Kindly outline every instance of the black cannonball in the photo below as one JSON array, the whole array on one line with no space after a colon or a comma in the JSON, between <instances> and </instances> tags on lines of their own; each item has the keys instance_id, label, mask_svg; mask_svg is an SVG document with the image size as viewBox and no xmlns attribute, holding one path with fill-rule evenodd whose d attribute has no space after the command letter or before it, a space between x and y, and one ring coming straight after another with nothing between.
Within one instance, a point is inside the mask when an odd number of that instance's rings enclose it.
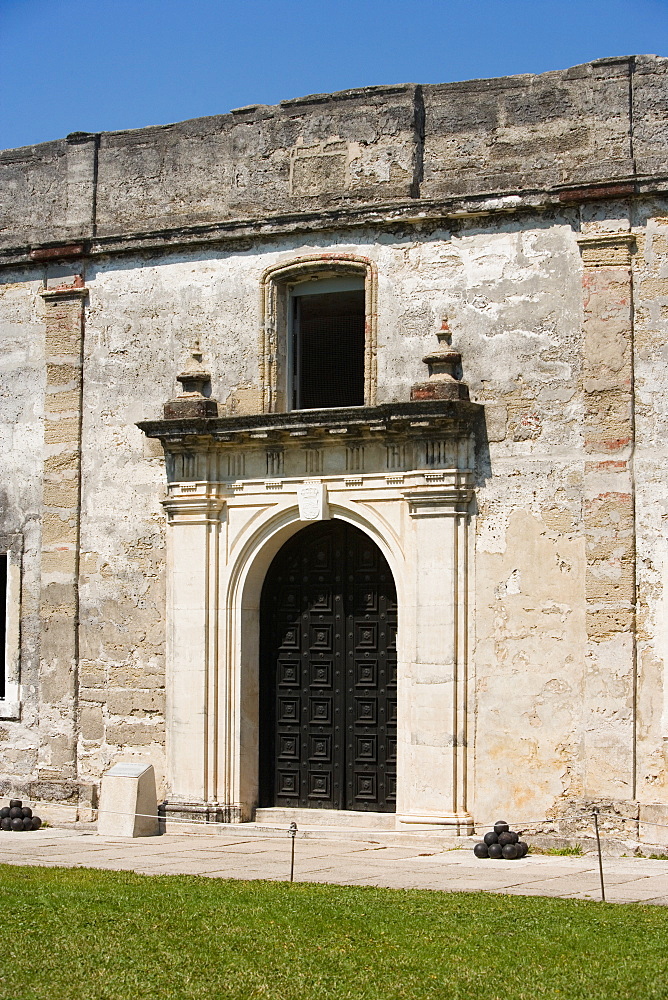
<instances>
[{"instance_id":1,"label":"black cannonball","mask_svg":"<svg viewBox=\"0 0 668 1000\"><path fill-rule=\"evenodd\" d=\"M525 857L528 853L529 848L527 843L522 841L518 841L517 847L521 850L522 854L518 857Z\"/></svg>"},{"instance_id":2,"label":"black cannonball","mask_svg":"<svg viewBox=\"0 0 668 1000\"><path fill-rule=\"evenodd\" d=\"M498 839L497 835L494 831L490 831L484 835L483 841L488 847L492 844L497 843Z\"/></svg>"},{"instance_id":3,"label":"black cannonball","mask_svg":"<svg viewBox=\"0 0 668 1000\"><path fill-rule=\"evenodd\" d=\"M12 831L17 832L23 830L23 818L16 817L10 820L11 826Z\"/></svg>"},{"instance_id":4,"label":"black cannonball","mask_svg":"<svg viewBox=\"0 0 668 1000\"><path fill-rule=\"evenodd\" d=\"M505 831L498 835L498 842L502 847L510 844L514 843L513 836L509 831Z\"/></svg>"},{"instance_id":5,"label":"black cannonball","mask_svg":"<svg viewBox=\"0 0 668 1000\"><path fill-rule=\"evenodd\" d=\"M22 820L22 827L24 831L28 831L32 830L32 817L24 817Z\"/></svg>"},{"instance_id":6,"label":"black cannonball","mask_svg":"<svg viewBox=\"0 0 668 1000\"><path fill-rule=\"evenodd\" d=\"M517 858L518 856L517 846L513 843L509 843L504 845L502 849L503 857L507 860L511 860Z\"/></svg>"},{"instance_id":7,"label":"black cannonball","mask_svg":"<svg viewBox=\"0 0 668 1000\"><path fill-rule=\"evenodd\" d=\"M503 858L502 847L498 843L494 843L488 846L488 854L489 858L498 859Z\"/></svg>"},{"instance_id":8,"label":"black cannonball","mask_svg":"<svg viewBox=\"0 0 668 1000\"><path fill-rule=\"evenodd\" d=\"M10 819L23 818L22 808L18 806L14 806L10 808L9 815Z\"/></svg>"},{"instance_id":9,"label":"black cannonball","mask_svg":"<svg viewBox=\"0 0 668 1000\"><path fill-rule=\"evenodd\" d=\"M504 821L497 821L494 825L494 832L498 835L505 832L509 832L509 825Z\"/></svg>"},{"instance_id":10,"label":"black cannonball","mask_svg":"<svg viewBox=\"0 0 668 1000\"><path fill-rule=\"evenodd\" d=\"M22 800L16 799L11 799L9 805L10 809L14 807L22 808Z\"/></svg>"},{"instance_id":11,"label":"black cannonball","mask_svg":"<svg viewBox=\"0 0 668 1000\"><path fill-rule=\"evenodd\" d=\"M509 829L508 834L512 839L511 843L518 843L519 841L519 835L514 831L510 830Z\"/></svg>"},{"instance_id":12,"label":"black cannonball","mask_svg":"<svg viewBox=\"0 0 668 1000\"><path fill-rule=\"evenodd\" d=\"M6 818L8 818L10 813L10 808L8 807L3 807L0 811L0 820Z\"/></svg>"},{"instance_id":13,"label":"black cannonball","mask_svg":"<svg viewBox=\"0 0 668 1000\"><path fill-rule=\"evenodd\" d=\"M0 829L5 831L9 831L12 829L11 824L12 821L7 817L3 817L0 821Z\"/></svg>"},{"instance_id":14,"label":"black cannonball","mask_svg":"<svg viewBox=\"0 0 668 1000\"><path fill-rule=\"evenodd\" d=\"M489 857L487 845L483 842L475 844L473 851L474 855L478 858L487 858Z\"/></svg>"},{"instance_id":15,"label":"black cannonball","mask_svg":"<svg viewBox=\"0 0 668 1000\"><path fill-rule=\"evenodd\" d=\"M36 830L40 829L42 823L41 819L37 816L33 815L31 819L31 829Z\"/></svg>"},{"instance_id":16,"label":"black cannonball","mask_svg":"<svg viewBox=\"0 0 668 1000\"><path fill-rule=\"evenodd\" d=\"M32 817L32 809L29 807L23 807L22 810L22 814L24 818L28 818Z\"/></svg>"}]
</instances>

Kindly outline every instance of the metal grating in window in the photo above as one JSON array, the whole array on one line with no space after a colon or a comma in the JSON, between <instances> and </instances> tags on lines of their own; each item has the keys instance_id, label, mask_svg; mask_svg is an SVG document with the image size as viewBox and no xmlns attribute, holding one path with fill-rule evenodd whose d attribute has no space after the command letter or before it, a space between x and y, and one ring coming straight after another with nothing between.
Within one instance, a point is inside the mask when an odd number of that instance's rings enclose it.
<instances>
[{"instance_id":1,"label":"metal grating in window","mask_svg":"<svg viewBox=\"0 0 668 1000\"><path fill-rule=\"evenodd\" d=\"M303 295L295 299L294 318L295 389L294 405L300 409L364 405L365 296L364 290Z\"/></svg>"}]
</instances>

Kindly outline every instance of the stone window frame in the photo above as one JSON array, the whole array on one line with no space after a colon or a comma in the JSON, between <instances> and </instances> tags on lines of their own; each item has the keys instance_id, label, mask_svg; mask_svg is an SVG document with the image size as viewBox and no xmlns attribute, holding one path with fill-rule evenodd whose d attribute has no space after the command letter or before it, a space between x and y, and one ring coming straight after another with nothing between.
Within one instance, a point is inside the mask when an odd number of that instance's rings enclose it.
<instances>
[{"instance_id":1,"label":"stone window frame","mask_svg":"<svg viewBox=\"0 0 668 1000\"><path fill-rule=\"evenodd\" d=\"M0 669L4 670L5 684L4 698L0 699L0 719L18 719L20 715L20 628L23 539L21 535L0 534L0 552L7 555L6 623L5 632L5 644L3 659Z\"/></svg>"},{"instance_id":2,"label":"stone window frame","mask_svg":"<svg viewBox=\"0 0 668 1000\"><path fill-rule=\"evenodd\" d=\"M288 412L288 364L287 360L289 324L288 307L290 287L300 281L315 278L360 277L364 279L365 301L364 396L364 405L375 405L377 394L377 299L378 277L376 264L366 257L343 253L326 253L299 257L273 265L264 271L261 281L261 329L259 351L259 371L262 413Z\"/></svg>"}]
</instances>

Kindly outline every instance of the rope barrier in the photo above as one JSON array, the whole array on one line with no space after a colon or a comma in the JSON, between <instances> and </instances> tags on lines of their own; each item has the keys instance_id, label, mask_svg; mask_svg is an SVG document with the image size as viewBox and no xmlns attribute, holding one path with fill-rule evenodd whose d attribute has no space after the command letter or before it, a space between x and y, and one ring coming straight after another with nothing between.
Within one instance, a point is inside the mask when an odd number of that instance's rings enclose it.
<instances>
[{"instance_id":1,"label":"rope barrier","mask_svg":"<svg viewBox=\"0 0 668 1000\"><path fill-rule=\"evenodd\" d=\"M233 826L238 828L244 825L243 823L232 823L223 821L192 819L168 816L160 812L147 814L143 813L116 810L102 809L98 807L74 805L69 803L50 803L41 801L41 805L48 807L51 806L81 810L86 808L97 812L98 816L102 814L109 815L126 816L131 815L137 818L145 818L156 819L161 823L167 822L192 826L197 825L204 827L220 827L229 828Z\"/></svg>"},{"instance_id":2,"label":"rope barrier","mask_svg":"<svg viewBox=\"0 0 668 1000\"><path fill-rule=\"evenodd\" d=\"M206 820L172 817L162 812L159 807L157 814L133 813L137 818L156 818L160 821L178 824L197 825L208 827L217 826L228 828L232 826L241 826L245 824L232 823L216 820ZM546 817L539 819L523 819L517 832L540 834L544 831L529 829L542 826L556 826L564 822L583 823L584 817ZM601 832L605 833L605 822L607 817L615 824L623 822L639 824L668 830L668 824L646 819L622 816L614 813L604 813L598 805L598 815ZM75 804L35 800L46 808L86 809L110 815L128 815L128 813L116 810L102 809L85 803ZM486 826L492 828L495 821L476 821L475 826L479 829ZM594 835L594 820L589 820ZM573 836L582 835L583 831L579 829ZM385 831L373 831L379 835ZM399 832L395 830L386 832L394 833ZM435 829L428 832L436 832Z\"/></svg>"}]
</instances>

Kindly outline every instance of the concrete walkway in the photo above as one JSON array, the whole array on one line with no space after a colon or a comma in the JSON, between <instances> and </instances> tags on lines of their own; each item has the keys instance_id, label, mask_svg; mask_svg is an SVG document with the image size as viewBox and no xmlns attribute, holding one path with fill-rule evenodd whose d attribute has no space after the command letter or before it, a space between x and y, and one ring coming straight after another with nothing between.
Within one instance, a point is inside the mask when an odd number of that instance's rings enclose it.
<instances>
[{"instance_id":1,"label":"concrete walkway","mask_svg":"<svg viewBox=\"0 0 668 1000\"><path fill-rule=\"evenodd\" d=\"M535 855L516 861L477 860L470 848L450 850L423 846L395 846L369 842L303 838L298 835L295 844L295 881L454 891L474 891L600 900L598 864L596 856L566 857ZM71 867L80 866L111 870L130 870L146 874L188 874L219 878L288 880L290 868L290 838L286 837L243 836L239 830L234 836L174 834L132 840L105 838L96 834L49 829L22 834L0 833L0 863ZM668 861L627 858L604 858L606 900L613 902L635 902L668 905Z\"/></svg>"}]
</instances>

